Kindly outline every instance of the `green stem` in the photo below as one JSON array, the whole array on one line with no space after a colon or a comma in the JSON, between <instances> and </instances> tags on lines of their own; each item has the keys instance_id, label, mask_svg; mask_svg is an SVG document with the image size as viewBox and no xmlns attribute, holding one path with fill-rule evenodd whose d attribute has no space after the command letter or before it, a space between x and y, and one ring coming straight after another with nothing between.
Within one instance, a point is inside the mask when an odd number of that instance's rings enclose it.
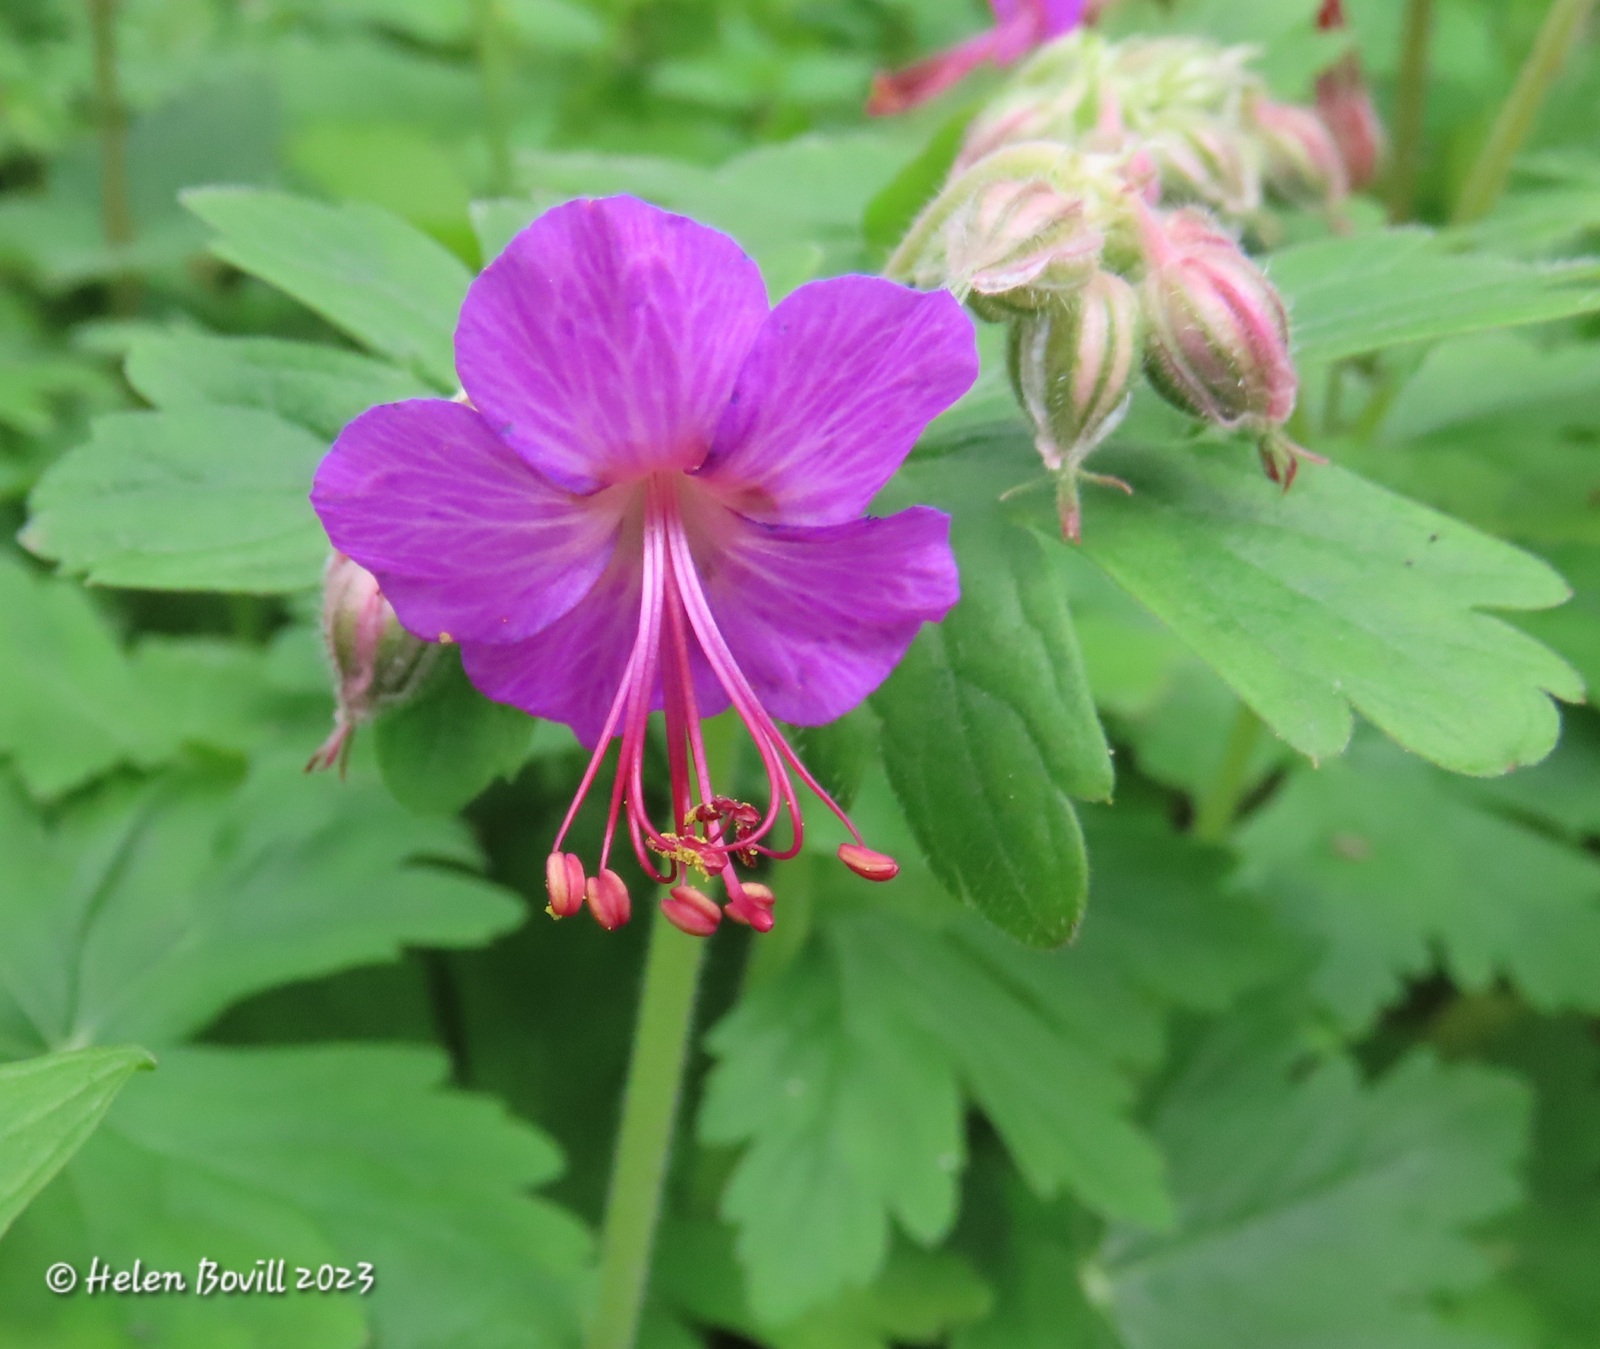
<instances>
[{"instance_id":1,"label":"green stem","mask_svg":"<svg viewBox=\"0 0 1600 1349\"><path fill-rule=\"evenodd\" d=\"M1414 215L1417 184L1425 136L1425 124L1433 11L1433 0L1408 0L1403 35L1396 101L1394 146L1390 187L1389 215L1392 222L1398 223L1410 220Z\"/></svg>"},{"instance_id":2,"label":"green stem","mask_svg":"<svg viewBox=\"0 0 1600 1349\"><path fill-rule=\"evenodd\" d=\"M116 0L88 0L95 89L95 113L99 136L102 227L106 244L116 252L132 244L135 235L127 165L127 116L120 97L116 48ZM119 313L130 313L138 307L137 281L125 272L112 278L112 308Z\"/></svg>"},{"instance_id":3,"label":"green stem","mask_svg":"<svg viewBox=\"0 0 1600 1349\"><path fill-rule=\"evenodd\" d=\"M1473 167L1457 205L1454 220L1458 225L1482 218L1493 208L1506 186L1514 160L1531 131L1553 83L1559 75L1593 7L1594 0L1553 0L1527 59L1492 128L1487 141Z\"/></svg>"},{"instance_id":4,"label":"green stem","mask_svg":"<svg viewBox=\"0 0 1600 1349\"><path fill-rule=\"evenodd\" d=\"M485 108L485 131L490 157L490 194L498 197L510 194L513 184L513 167L510 138L509 86L508 53L498 0L475 0L478 63Z\"/></svg>"},{"instance_id":5,"label":"green stem","mask_svg":"<svg viewBox=\"0 0 1600 1349\"><path fill-rule=\"evenodd\" d=\"M698 976L706 946L705 939L687 936L655 911L653 915L640 1002L602 1235L597 1298L586 1349L633 1349L649 1281L653 1249L691 1035ZM738 763L737 724L730 713L703 724L707 757L714 780L732 785Z\"/></svg>"},{"instance_id":6,"label":"green stem","mask_svg":"<svg viewBox=\"0 0 1600 1349\"><path fill-rule=\"evenodd\" d=\"M1192 832L1195 838L1204 842L1218 843L1226 839L1248 784L1250 763L1265 725L1249 706L1241 703L1218 769L1197 800Z\"/></svg>"}]
</instances>

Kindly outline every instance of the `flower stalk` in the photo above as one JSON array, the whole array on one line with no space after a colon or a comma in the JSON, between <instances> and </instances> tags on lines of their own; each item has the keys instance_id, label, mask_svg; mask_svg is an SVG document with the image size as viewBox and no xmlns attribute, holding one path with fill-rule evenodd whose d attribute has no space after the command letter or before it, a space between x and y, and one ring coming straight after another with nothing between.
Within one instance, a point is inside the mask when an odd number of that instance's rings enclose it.
<instances>
[{"instance_id":1,"label":"flower stalk","mask_svg":"<svg viewBox=\"0 0 1600 1349\"><path fill-rule=\"evenodd\" d=\"M1488 214L1503 193L1514 160L1532 130L1539 113L1594 6L1594 0L1553 0L1527 59L1510 94L1502 106L1486 142L1467 179L1454 213L1454 224L1470 223Z\"/></svg>"},{"instance_id":2,"label":"flower stalk","mask_svg":"<svg viewBox=\"0 0 1600 1349\"><path fill-rule=\"evenodd\" d=\"M1433 15L1433 0L1408 0L1403 33L1396 101L1393 164L1389 201L1389 215L1392 222L1401 223L1412 218L1423 149Z\"/></svg>"},{"instance_id":3,"label":"flower stalk","mask_svg":"<svg viewBox=\"0 0 1600 1349\"><path fill-rule=\"evenodd\" d=\"M121 100L117 66L116 39L117 0L89 0L89 19L92 45L95 94L95 112L99 138L102 229L106 244L115 252L127 248L135 238L127 165L127 114ZM133 312L138 304L138 287L134 277L120 272L112 281L112 309L121 315Z\"/></svg>"},{"instance_id":4,"label":"flower stalk","mask_svg":"<svg viewBox=\"0 0 1600 1349\"><path fill-rule=\"evenodd\" d=\"M594 1312L586 1349L633 1349L649 1280L651 1262L692 1027L699 973L706 945L658 913L652 920L641 995L601 1241L601 1254Z\"/></svg>"}]
</instances>

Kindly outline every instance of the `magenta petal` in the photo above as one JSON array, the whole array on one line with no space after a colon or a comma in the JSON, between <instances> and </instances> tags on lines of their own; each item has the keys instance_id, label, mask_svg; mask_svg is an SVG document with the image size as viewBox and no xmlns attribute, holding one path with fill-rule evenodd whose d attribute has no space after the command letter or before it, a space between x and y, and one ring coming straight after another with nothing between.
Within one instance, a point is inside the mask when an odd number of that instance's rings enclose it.
<instances>
[{"instance_id":1,"label":"magenta petal","mask_svg":"<svg viewBox=\"0 0 1600 1349\"><path fill-rule=\"evenodd\" d=\"M806 284L778 305L755 341L699 477L741 514L769 523L826 524L855 519L899 467L928 422L969 390L979 370L973 324L959 303L946 292L922 293L879 278L848 276Z\"/></svg>"},{"instance_id":2,"label":"magenta petal","mask_svg":"<svg viewBox=\"0 0 1600 1349\"><path fill-rule=\"evenodd\" d=\"M527 637L566 613L593 584L614 548L620 513L609 497L577 499L547 483L469 407L443 400L416 400L373 407L346 427L320 465L311 498L334 546L373 573L406 629L431 641L445 633L458 640L504 641Z\"/></svg>"},{"instance_id":3,"label":"magenta petal","mask_svg":"<svg viewBox=\"0 0 1600 1349\"><path fill-rule=\"evenodd\" d=\"M707 597L729 648L766 710L781 719L803 725L824 724L854 708L883 681L905 652L923 623L940 621L959 598L959 576L949 542L949 517L928 507L913 507L890 517L816 527L745 526L724 543L706 582Z\"/></svg>"},{"instance_id":4,"label":"magenta petal","mask_svg":"<svg viewBox=\"0 0 1600 1349\"><path fill-rule=\"evenodd\" d=\"M1078 28L1084 20L1087 0L1033 0L1040 14L1041 35L1044 40L1052 39Z\"/></svg>"},{"instance_id":5,"label":"magenta petal","mask_svg":"<svg viewBox=\"0 0 1600 1349\"><path fill-rule=\"evenodd\" d=\"M588 491L660 468L693 468L704 456L745 356L769 311L760 270L728 236L631 198L571 201L544 214L523 230L471 285L456 333L457 369L474 406L544 474L575 491Z\"/></svg>"},{"instance_id":6,"label":"magenta petal","mask_svg":"<svg viewBox=\"0 0 1600 1349\"><path fill-rule=\"evenodd\" d=\"M531 715L568 724L583 744L592 749L599 741L615 697L623 679L638 631L641 605L641 572L638 558L619 551L591 591L570 612L542 632L523 641L504 644L462 644L463 666L474 685L489 698L519 707ZM728 705L696 646L692 652L691 663L701 715L710 717ZM652 687L652 707L659 709L663 702L659 676Z\"/></svg>"}]
</instances>

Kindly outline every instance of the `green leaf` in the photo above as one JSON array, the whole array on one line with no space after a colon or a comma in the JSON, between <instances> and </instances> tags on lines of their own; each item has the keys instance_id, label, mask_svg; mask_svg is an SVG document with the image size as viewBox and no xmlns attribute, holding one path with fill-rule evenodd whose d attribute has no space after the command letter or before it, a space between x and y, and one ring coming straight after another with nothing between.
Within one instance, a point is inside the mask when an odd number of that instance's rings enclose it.
<instances>
[{"instance_id":1,"label":"green leaf","mask_svg":"<svg viewBox=\"0 0 1600 1349\"><path fill-rule=\"evenodd\" d=\"M436 670L412 700L380 717L375 727L377 754L385 785L402 804L423 814L451 815L466 805L493 781L511 776L529 757L535 721L519 709L488 700L471 685L462 669L458 652L445 652Z\"/></svg>"},{"instance_id":2,"label":"green leaf","mask_svg":"<svg viewBox=\"0 0 1600 1349\"><path fill-rule=\"evenodd\" d=\"M735 1225L752 1307L763 1323L781 1324L844 1289L871 1281L885 1258L892 1223L921 1244L939 1240L949 1227L964 1152L961 1101L968 1098L988 1115L1030 1186L1041 1195L1068 1189L1097 1211L1158 1225L1170 1217L1158 1156L1129 1118L1133 1075L1160 1061L1166 1016L1175 1007L1212 1011L1283 969L1290 952L1255 902L1221 890L1226 856L1181 840L1153 811L1123 806L1088 813L1100 888L1078 944L1066 951L1034 952L1019 948L976 917L940 900L922 869L908 865L894 884L895 913L873 909L867 883L843 879L825 853L802 859L822 901L816 935L779 977L757 982L707 1041L718 1063L709 1080L699 1130L709 1142L749 1142L723 1196L722 1215ZM790 872L790 895L803 880Z\"/></svg>"},{"instance_id":3,"label":"green leaf","mask_svg":"<svg viewBox=\"0 0 1600 1349\"><path fill-rule=\"evenodd\" d=\"M862 233L868 244L887 253L896 247L923 209L937 194L949 176L976 108L971 105L946 121L935 133L920 153L902 168L867 204L862 221Z\"/></svg>"},{"instance_id":4,"label":"green leaf","mask_svg":"<svg viewBox=\"0 0 1600 1349\"><path fill-rule=\"evenodd\" d=\"M1452 251L1448 243L1419 228L1381 231L1301 245L1273 255L1268 270L1290 307L1297 360L1305 367L1395 346L1492 329L1552 321L1600 310L1600 272L1593 263L1536 265L1490 255Z\"/></svg>"},{"instance_id":5,"label":"green leaf","mask_svg":"<svg viewBox=\"0 0 1600 1349\"><path fill-rule=\"evenodd\" d=\"M68 1051L0 1066L0 1236L93 1133L113 1101L134 1072L155 1066L150 1054L133 1046Z\"/></svg>"},{"instance_id":6,"label":"green leaf","mask_svg":"<svg viewBox=\"0 0 1600 1349\"><path fill-rule=\"evenodd\" d=\"M1560 720L1548 694L1574 702L1584 696L1580 678L1559 658L1484 609L1539 609L1561 604L1570 594L1558 575L1537 559L1331 466L1311 466L1286 496L1265 480L1243 451L1182 444L1151 448L1107 448L1094 466L1129 481L1134 495L1099 491L1088 507L1083 551L1190 646L1291 746L1318 761L1343 752L1357 711L1408 749L1456 772L1490 776L1542 758L1556 742Z\"/></svg>"},{"instance_id":7,"label":"green leaf","mask_svg":"<svg viewBox=\"0 0 1600 1349\"><path fill-rule=\"evenodd\" d=\"M323 438L267 413L243 408L198 407L178 412L115 413L95 420L90 440L64 456L43 476L30 499L31 519L20 537L27 548L95 584L140 588L275 593L316 587L329 547L307 497L315 470L327 446Z\"/></svg>"},{"instance_id":8,"label":"green leaf","mask_svg":"<svg viewBox=\"0 0 1600 1349\"><path fill-rule=\"evenodd\" d=\"M183 410L207 405L260 409L330 440L351 420L372 405L431 395L435 391L402 370L334 347L269 338L237 338L182 332L140 335L130 347L126 370L130 384L147 400L163 410Z\"/></svg>"},{"instance_id":9,"label":"green leaf","mask_svg":"<svg viewBox=\"0 0 1600 1349\"><path fill-rule=\"evenodd\" d=\"M0 664L0 754L9 754L16 771L33 795L54 798L120 764L131 762L147 765L159 759L164 748L159 728L151 724L141 690L110 630L79 586L40 577L18 563L0 556L0 648L7 656Z\"/></svg>"},{"instance_id":10,"label":"green leaf","mask_svg":"<svg viewBox=\"0 0 1600 1349\"><path fill-rule=\"evenodd\" d=\"M184 193L184 204L221 235L211 246L216 255L284 291L373 349L417 371L442 389L455 388L453 332L471 274L458 258L426 235L381 208L365 204L328 205L264 190L213 188Z\"/></svg>"},{"instance_id":11,"label":"green leaf","mask_svg":"<svg viewBox=\"0 0 1600 1349\"><path fill-rule=\"evenodd\" d=\"M1295 774L1284 791L1244 826L1237 841L1244 857L1240 881L1277 900L1290 920L1319 944L1323 955L1312 986L1346 1026L1363 1027L1401 991L1400 979L1427 974L1438 962L1463 988L1488 989L1507 976L1536 1007L1600 1009L1594 970L1600 963L1600 862L1583 851L1472 802L1462 787L1378 741L1362 741L1340 762Z\"/></svg>"},{"instance_id":12,"label":"green leaf","mask_svg":"<svg viewBox=\"0 0 1600 1349\"><path fill-rule=\"evenodd\" d=\"M438 1090L445 1066L439 1054L411 1047L319 1046L268 1050L173 1049L163 1053L161 1071L124 1094L95 1138L15 1228L0 1257L0 1336L41 1348L83 1343L95 1330L106 1345L150 1338L176 1349L213 1349L218 1343L324 1349L379 1343L399 1349L498 1344L563 1349L577 1337L574 1286L588 1241L574 1219L526 1190L555 1178L561 1162L547 1139L488 1099ZM279 1296L107 1298L54 1298L44 1290L41 1270L56 1259L87 1269L92 1255L119 1269L177 1270L193 1284L201 1257L247 1273L269 1256L287 1260L290 1292ZM355 1265L369 1262L376 1282L370 1295L295 1293L293 1266Z\"/></svg>"},{"instance_id":13,"label":"green leaf","mask_svg":"<svg viewBox=\"0 0 1600 1349\"><path fill-rule=\"evenodd\" d=\"M1087 867L1080 828L1069 797L1106 799L1114 785L1109 752L1095 710L1077 643L1058 556L1050 545L1005 520L968 462L947 460L914 465L896 483L896 493L956 509L953 540L962 568L963 598L942 624L924 630L899 668L871 700L883 724L883 752L889 776L921 847L944 885L1010 934L1033 946L1054 946L1069 940L1087 900Z\"/></svg>"},{"instance_id":14,"label":"green leaf","mask_svg":"<svg viewBox=\"0 0 1600 1349\"><path fill-rule=\"evenodd\" d=\"M891 1349L892 1345L938 1343L951 1330L984 1315L992 1301L990 1291L962 1256L946 1251L929 1252L897 1243L876 1279L867 1287L846 1293L830 1303L781 1324L760 1321L748 1309L729 1229L707 1221L673 1222L663 1231L652 1273L653 1292L695 1323L724 1329L778 1349Z\"/></svg>"},{"instance_id":15,"label":"green leaf","mask_svg":"<svg viewBox=\"0 0 1600 1349\"><path fill-rule=\"evenodd\" d=\"M1133 1349L1235 1349L1242 1341L1288 1349L1360 1344L1375 1349L1475 1349L1483 1340L1450 1331L1431 1303L1436 1297L1469 1289L1489 1276L1491 1263L1467 1236L1473 1226L1515 1204L1528 1113L1526 1091L1506 1076L1473 1066L1446 1068L1419 1054L1404 1062L1374 1086L1363 1086L1353 1063L1337 1058L1305 1071L1278 1008L1270 1007L1215 1031L1161 1102L1156 1127L1171 1165L1181 1213L1180 1225L1168 1235L1116 1229L1083 1279Z\"/></svg>"},{"instance_id":16,"label":"green leaf","mask_svg":"<svg viewBox=\"0 0 1600 1349\"><path fill-rule=\"evenodd\" d=\"M279 983L395 957L403 944L463 945L481 942L521 921L522 905L463 870L477 859L464 829L452 822L418 822L369 781L304 777L298 755L263 759L237 789L211 778L181 775L106 791L46 827L14 792L0 798L0 892L18 897L0 909L0 981L26 1014L42 1043L128 1039L163 1045L199 1028L234 1000ZM417 864L419 856L453 863L451 869Z\"/></svg>"}]
</instances>

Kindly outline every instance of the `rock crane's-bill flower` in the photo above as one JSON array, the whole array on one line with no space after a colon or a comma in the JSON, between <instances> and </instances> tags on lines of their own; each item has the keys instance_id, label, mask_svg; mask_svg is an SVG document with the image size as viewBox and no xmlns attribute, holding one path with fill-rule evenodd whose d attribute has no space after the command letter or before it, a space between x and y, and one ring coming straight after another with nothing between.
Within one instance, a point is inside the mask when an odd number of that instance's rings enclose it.
<instances>
[{"instance_id":1,"label":"rock crane's-bill flower","mask_svg":"<svg viewBox=\"0 0 1600 1349\"><path fill-rule=\"evenodd\" d=\"M894 861L872 850L804 768L774 723L824 724L856 706L888 675L924 622L940 620L959 596L946 515L918 506L879 520L862 515L929 421L967 391L978 373L973 326L953 297L857 275L809 283L770 309L757 266L725 235L626 197L556 207L525 229L470 287L456 333L457 368L468 402L422 399L371 408L343 431L319 469L311 498L335 546L374 574L406 629L425 640L458 642L468 677L488 696L571 726L594 755L553 845L547 871L551 912L562 917L587 904L608 928L627 920L630 899L609 858L620 826L648 876L674 888L662 911L685 931L709 933L724 910L686 882L691 874L724 882L728 915L764 931L772 925L772 891L736 876L736 866L796 855L803 831L796 781L811 788L852 833L841 860L872 880L894 875ZM768 782L764 805L736 800L710 775L700 722L732 705L751 737ZM616 737L622 745L596 874L562 844ZM670 818L660 826L647 811L644 770L647 723L653 709L665 713Z\"/></svg>"},{"instance_id":2,"label":"rock crane's-bill flower","mask_svg":"<svg viewBox=\"0 0 1600 1349\"><path fill-rule=\"evenodd\" d=\"M868 114L878 116L900 113L927 102L952 87L985 62L1006 67L1049 41L1074 29L1086 18L1086 11L1101 7L1084 0L989 0L996 20L992 27L946 50L897 72L875 75L867 107Z\"/></svg>"}]
</instances>

